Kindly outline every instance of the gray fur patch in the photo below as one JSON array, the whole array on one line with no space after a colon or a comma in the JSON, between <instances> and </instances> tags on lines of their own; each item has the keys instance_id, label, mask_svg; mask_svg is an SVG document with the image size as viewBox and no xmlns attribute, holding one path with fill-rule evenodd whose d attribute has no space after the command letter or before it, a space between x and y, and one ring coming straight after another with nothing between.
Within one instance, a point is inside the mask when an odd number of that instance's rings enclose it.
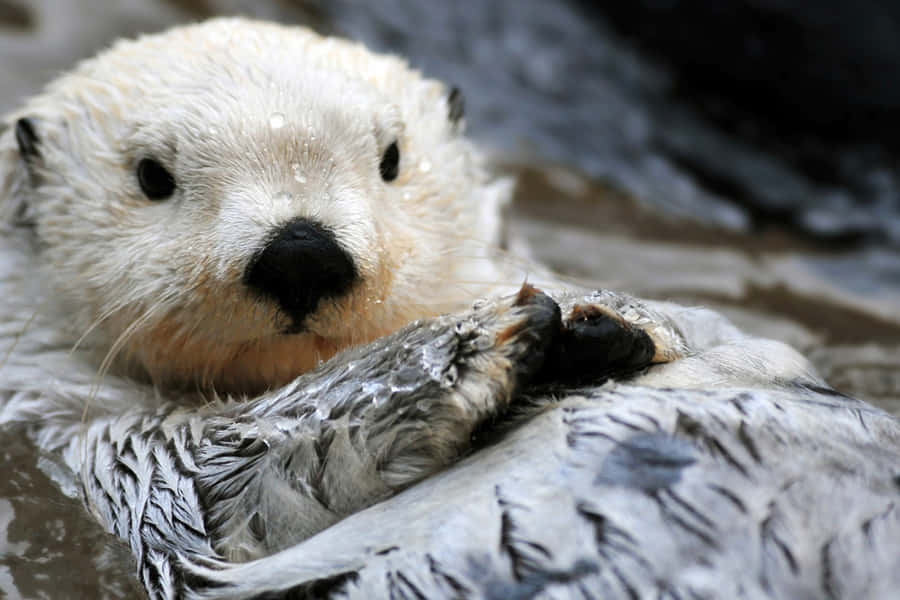
<instances>
[{"instance_id":1,"label":"gray fur patch","mask_svg":"<svg viewBox=\"0 0 900 600\"><path fill-rule=\"evenodd\" d=\"M695 462L694 449L690 444L678 438L658 433L640 433L621 443L611 451L604 461L595 482L599 484L618 485L640 489L648 493L672 486L680 480L682 470Z\"/></svg>"}]
</instances>

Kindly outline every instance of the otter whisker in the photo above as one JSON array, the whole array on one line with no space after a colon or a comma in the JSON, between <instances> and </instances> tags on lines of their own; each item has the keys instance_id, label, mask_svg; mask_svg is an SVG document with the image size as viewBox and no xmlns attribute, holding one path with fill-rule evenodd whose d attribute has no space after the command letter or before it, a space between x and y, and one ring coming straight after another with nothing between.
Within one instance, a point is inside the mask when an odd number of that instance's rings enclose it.
<instances>
[{"instance_id":1,"label":"otter whisker","mask_svg":"<svg viewBox=\"0 0 900 600\"><path fill-rule=\"evenodd\" d=\"M120 301L112 304L97 317L86 329L71 347L69 351L70 355L74 354L91 333L106 320L126 306L127 306L127 300L120 300Z\"/></svg>"},{"instance_id":2,"label":"otter whisker","mask_svg":"<svg viewBox=\"0 0 900 600\"><path fill-rule=\"evenodd\" d=\"M165 305L170 299L163 297L151 306L139 317L132 322L118 337L107 352L98 369L90 393L83 409L82 422L86 422L89 407L99 392L100 387L109 369L125 345L136 332L155 316L159 308Z\"/></svg>"},{"instance_id":3,"label":"otter whisker","mask_svg":"<svg viewBox=\"0 0 900 600\"><path fill-rule=\"evenodd\" d=\"M17 332L14 336L13 340L0 362L0 369L2 369L7 363L20 341L24 336L27 331L32 325L43 307L41 306L34 310L29 318Z\"/></svg>"}]
</instances>

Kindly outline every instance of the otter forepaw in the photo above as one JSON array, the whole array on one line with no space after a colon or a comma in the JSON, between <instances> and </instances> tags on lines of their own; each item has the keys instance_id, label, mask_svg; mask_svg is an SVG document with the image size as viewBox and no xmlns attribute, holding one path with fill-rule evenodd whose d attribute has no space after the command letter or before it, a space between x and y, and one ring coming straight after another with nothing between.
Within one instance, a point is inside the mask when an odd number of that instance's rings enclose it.
<instances>
[{"instance_id":1,"label":"otter forepaw","mask_svg":"<svg viewBox=\"0 0 900 600\"><path fill-rule=\"evenodd\" d=\"M598 306L576 304L563 322L556 342L551 349L535 381L544 383L572 384L598 380L612 375L633 372L649 366L656 351L655 344L646 332Z\"/></svg>"},{"instance_id":2,"label":"otter forepaw","mask_svg":"<svg viewBox=\"0 0 900 600\"><path fill-rule=\"evenodd\" d=\"M462 346L461 356L469 368L477 364L475 371L487 381L508 381L509 393L533 379L541 369L551 347L555 344L562 327L561 312L557 302L537 288L525 284L513 300L506 299L476 306L473 312L455 325L457 333L469 336ZM492 374L491 369L498 369L509 372Z\"/></svg>"},{"instance_id":3,"label":"otter forepaw","mask_svg":"<svg viewBox=\"0 0 900 600\"><path fill-rule=\"evenodd\" d=\"M650 310L643 304L627 296L603 291L599 291L583 297L565 297L559 299L563 315L560 332L535 381L542 383L577 384L635 372L657 363L669 362L684 355L684 346L680 335L668 320Z\"/></svg>"},{"instance_id":4,"label":"otter forepaw","mask_svg":"<svg viewBox=\"0 0 900 600\"><path fill-rule=\"evenodd\" d=\"M369 347L366 362L377 367L364 370L364 393L353 399L353 420L361 426L355 430L376 462L381 479L393 489L403 487L444 466L468 450L473 432L494 415L504 411L517 393L532 381L541 368L562 327L560 308L550 297L530 286L524 286L516 297L482 302L468 312L416 323L404 330Z\"/></svg>"}]
</instances>

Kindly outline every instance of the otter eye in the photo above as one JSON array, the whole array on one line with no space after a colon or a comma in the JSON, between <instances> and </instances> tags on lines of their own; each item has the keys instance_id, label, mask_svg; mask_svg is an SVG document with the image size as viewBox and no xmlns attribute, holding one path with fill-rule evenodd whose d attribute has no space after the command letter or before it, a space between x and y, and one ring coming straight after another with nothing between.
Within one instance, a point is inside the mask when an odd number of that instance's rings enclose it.
<instances>
[{"instance_id":1,"label":"otter eye","mask_svg":"<svg viewBox=\"0 0 900 600\"><path fill-rule=\"evenodd\" d=\"M397 178L400 157L398 145L394 140L386 149L383 155L379 166L379 170L382 178L386 183L392 181Z\"/></svg>"},{"instance_id":2,"label":"otter eye","mask_svg":"<svg viewBox=\"0 0 900 600\"><path fill-rule=\"evenodd\" d=\"M176 185L173 176L156 160L145 158L140 161L137 166L137 175L140 186L145 195L152 200L164 200L171 196L174 192Z\"/></svg>"}]
</instances>

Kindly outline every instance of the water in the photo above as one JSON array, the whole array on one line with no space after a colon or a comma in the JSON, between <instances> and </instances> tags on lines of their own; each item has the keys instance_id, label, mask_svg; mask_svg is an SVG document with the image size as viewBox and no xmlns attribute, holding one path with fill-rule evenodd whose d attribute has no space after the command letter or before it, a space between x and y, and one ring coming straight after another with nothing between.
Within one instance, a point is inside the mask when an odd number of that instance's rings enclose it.
<instances>
[{"instance_id":1,"label":"water","mask_svg":"<svg viewBox=\"0 0 900 600\"><path fill-rule=\"evenodd\" d=\"M269 125L272 130L277 130L282 128L285 124L285 114L276 112L271 115L269 119Z\"/></svg>"},{"instance_id":2,"label":"water","mask_svg":"<svg viewBox=\"0 0 900 600\"><path fill-rule=\"evenodd\" d=\"M22 432L0 430L0 464L4 475L0 480L0 597L37 599L84 598L116 598L137 597L139 590L132 575L133 568L128 552L103 531L97 523L86 513L79 502L65 497L37 466L35 450Z\"/></svg>"}]
</instances>

